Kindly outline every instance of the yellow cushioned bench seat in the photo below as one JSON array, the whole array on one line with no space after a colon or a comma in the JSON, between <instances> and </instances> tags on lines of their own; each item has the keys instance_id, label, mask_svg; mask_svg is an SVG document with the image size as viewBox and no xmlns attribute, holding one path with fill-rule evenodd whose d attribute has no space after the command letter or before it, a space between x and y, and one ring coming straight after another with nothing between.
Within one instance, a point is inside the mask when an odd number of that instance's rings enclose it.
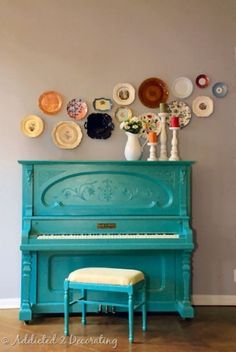
<instances>
[{"instance_id":1,"label":"yellow cushioned bench seat","mask_svg":"<svg viewBox=\"0 0 236 352\"><path fill-rule=\"evenodd\" d=\"M77 282L90 283L99 284L120 285L133 285L143 280L144 280L144 275L141 271L130 269L106 268L103 267L99 268L90 267L88 268L84 268L76 270L70 273L67 279L72 282Z\"/></svg>"}]
</instances>

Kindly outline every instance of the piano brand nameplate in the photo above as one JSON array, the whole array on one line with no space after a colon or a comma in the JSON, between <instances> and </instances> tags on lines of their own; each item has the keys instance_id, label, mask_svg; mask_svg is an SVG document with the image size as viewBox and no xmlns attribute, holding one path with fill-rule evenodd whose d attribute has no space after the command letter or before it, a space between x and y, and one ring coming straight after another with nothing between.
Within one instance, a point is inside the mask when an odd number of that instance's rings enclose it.
<instances>
[{"instance_id":1,"label":"piano brand nameplate","mask_svg":"<svg viewBox=\"0 0 236 352\"><path fill-rule=\"evenodd\" d=\"M97 229L115 229L116 227L116 223L98 223L97 225Z\"/></svg>"}]
</instances>

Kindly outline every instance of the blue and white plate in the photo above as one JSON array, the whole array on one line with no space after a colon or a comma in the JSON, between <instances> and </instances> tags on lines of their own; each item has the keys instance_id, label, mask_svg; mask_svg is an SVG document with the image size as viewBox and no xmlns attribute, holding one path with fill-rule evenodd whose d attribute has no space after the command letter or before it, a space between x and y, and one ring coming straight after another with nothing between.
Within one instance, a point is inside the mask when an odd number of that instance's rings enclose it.
<instances>
[{"instance_id":1,"label":"blue and white plate","mask_svg":"<svg viewBox=\"0 0 236 352\"><path fill-rule=\"evenodd\" d=\"M214 95L215 96L219 98L221 98L225 97L228 91L228 89L225 83L221 82L218 82L214 84L212 88L212 91Z\"/></svg>"}]
</instances>

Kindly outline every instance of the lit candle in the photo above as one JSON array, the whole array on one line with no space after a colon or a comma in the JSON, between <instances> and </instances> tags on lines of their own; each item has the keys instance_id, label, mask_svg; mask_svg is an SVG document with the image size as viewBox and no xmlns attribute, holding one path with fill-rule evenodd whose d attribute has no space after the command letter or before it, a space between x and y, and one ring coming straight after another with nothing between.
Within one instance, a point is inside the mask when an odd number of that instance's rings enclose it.
<instances>
[{"instance_id":1,"label":"lit candle","mask_svg":"<svg viewBox=\"0 0 236 352\"><path fill-rule=\"evenodd\" d=\"M176 116L172 116L170 120L170 128L180 128L179 119L180 118Z\"/></svg>"},{"instance_id":2,"label":"lit candle","mask_svg":"<svg viewBox=\"0 0 236 352\"><path fill-rule=\"evenodd\" d=\"M155 132L151 131L148 133L148 137L149 143L157 143L157 134Z\"/></svg>"},{"instance_id":3,"label":"lit candle","mask_svg":"<svg viewBox=\"0 0 236 352\"><path fill-rule=\"evenodd\" d=\"M159 107L160 109L160 113L167 112L167 104L163 103L160 103Z\"/></svg>"}]
</instances>

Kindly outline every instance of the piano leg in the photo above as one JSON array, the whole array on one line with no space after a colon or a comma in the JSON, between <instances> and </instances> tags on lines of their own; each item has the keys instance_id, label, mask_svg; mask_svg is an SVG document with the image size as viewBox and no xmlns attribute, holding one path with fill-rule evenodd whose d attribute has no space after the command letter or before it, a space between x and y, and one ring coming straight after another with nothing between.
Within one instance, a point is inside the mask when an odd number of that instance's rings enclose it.
<instances>
[{"instance_id":1,"label":"piano leg","mask_svg":"<svg viewBox=\"0 0 236 352\"><path fill-rule=\"evenodd\" d=\"M19 315L19 320L23 320L27 323L29 322L28 321L32 320L32 311L30 301L30 290L31 284L32 264L32 257L30 252L23 252L22 255L22 277L21 298L21 305Z\"/></svg>"},{"instance_id":2,"label":"piano leg","mask_svg":"<svg viewBox=\"0 0 236 352\"><path fill-rule=\"evenodd\" d=\"M194 316L194 310L191 304L190 295L190 291L191 263L191 251L185 250L182 255L182 265L183 285L183 301L178 301L177 304L177 309L179 313L182 318L193 318Z\"/></svg>"}]
</instances>

